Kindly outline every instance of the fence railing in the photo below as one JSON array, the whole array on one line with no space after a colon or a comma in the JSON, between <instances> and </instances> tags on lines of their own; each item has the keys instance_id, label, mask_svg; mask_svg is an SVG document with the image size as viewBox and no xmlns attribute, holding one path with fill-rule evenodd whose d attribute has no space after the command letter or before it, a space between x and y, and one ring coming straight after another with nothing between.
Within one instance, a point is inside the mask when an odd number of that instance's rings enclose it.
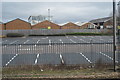
<instances>
[{"instance_id":1,"label":"fence railing","mask_svg":"<svg viewBox=\"0 0 120 80\"><path fill-rule=\"evenodd\" d=\"M37 44L2 44L3 63L3 66L24 65L39 65L43 64L48 65L46 64L55 65L59 64L74 65L91 65L91 63L94 64L108 64L112 65L113 61L113 44L111 43L63 43L65 44L59 43L50 43L52 44L44 43L41 43ZM118 60L115 61L118 63Z\"/></svg>"},{"instance_id":2,"label":"fence railing","mask_svg":"<svg viewBox=\"0 0 120 80\"><path fill-rule=\"evenodd\" d=\"M17 53L22 54L26 54L26 53L31 54L35 54L50 53L81 53L79 52L85 53L89 53L93 52L91 53L104 52L108 52L112 53L113 51L113 44L111 43L41 43L37 44L2 44L2 50L3 54L15 54Z\"/></svg>"}]
</instances>

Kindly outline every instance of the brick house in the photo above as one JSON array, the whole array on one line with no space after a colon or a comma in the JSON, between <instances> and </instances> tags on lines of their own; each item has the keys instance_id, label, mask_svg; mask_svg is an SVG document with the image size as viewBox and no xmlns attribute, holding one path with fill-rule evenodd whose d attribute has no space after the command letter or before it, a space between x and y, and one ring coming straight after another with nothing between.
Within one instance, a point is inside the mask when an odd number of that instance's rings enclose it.
<instances>
[{"instance_id":1,"label":"brick house","mask_svg":"<svg viewBox=\"0 0 120 80\"><path fill-rule=\"evenodd\" d=\"M84 22L86 23L82 23L80 27L80 29L94 29L98 26L94 24L89 22Z\"/></svg>"},{"instance_id":2,"label":"brick house","mask_svg":"<svg viewBox=\"0 0 120 80\"><path fill-rule=\"evenodd\" d=\"M54 23L47 20L44 21L39 23L32 26L32 29L60 29L60 26Z\"/></svg>"},{"instance_id":3,"label":"brick house","mask_svg":"<svg viewBox=\"0 0 120 80\"><path fill-rule=\"evenodd\" d=\"M1 21L0 23L0 30L5 30L5 27L3 23Z\"/></svg>"},{"instance_id":4,"label":"brick house","mask_svg":"<svg viewBox=\"0 0 120 80\"><path fill-rule=\"evenodd\" d=\"M96 25L97 25L97 29L112 28L113 27L112 24L112 17L103 17L105 18L100 18L92 20L90 22Z\"/></svg>"},{"instance_id":5,"label":"brick house","mask_svg":"<svg viewBox=\"0 0 120 80\"><path fill-rule=\"evenodd\" d=\"M104 21L103 26L108 29L114 28L113 27L113 21L111 20L109 20L105 22Z\"/></svg>"},{"instance_id":6,"label":"brick house","mask_svg":"<svg viewBox=\"0 0 120 80\"><path fill-rule=\"evenodd\" d=\"M77 25L71 22L69 22L65 24L60 28L63 29L80 29L80 26Z\"/></svg>"},{"instance_id":7,"label":"brick house","mask_svg":"<svg viewBox=\"0 0 120 80\"><path fill-rule=\"evenodd\" d=\"M18 18L9 22L5 23L5 29L8 30L18 30L31 29L31 24L25 21Z\"/></svg>"}]
</instances>

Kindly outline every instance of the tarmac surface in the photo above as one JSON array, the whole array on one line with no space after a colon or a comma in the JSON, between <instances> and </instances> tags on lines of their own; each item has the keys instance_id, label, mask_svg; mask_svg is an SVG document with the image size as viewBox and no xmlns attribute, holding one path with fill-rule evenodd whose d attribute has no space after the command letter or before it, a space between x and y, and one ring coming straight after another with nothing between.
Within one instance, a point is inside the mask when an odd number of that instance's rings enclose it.
<instances>
[{"instance_id":1,"label":"tarmac surface","mask_svg":"<svg viewBox=\"0 0 120 80\"><path fill-rule=\"evenodd\" d=\"M71 65L88 65L94 64L99 62L105 64L112 64L113 62L113 53L112 49L113 49L112 43L113 41L112 36L42 36L40 37L35 37L11 38L6 38L2 39L1 44L2 42L2 66L9 66L28 65L41 65L45 64L54 65L64 64ZM116 63L118 63L118 53L116 56Z\"/></svg>"}]
</instances>

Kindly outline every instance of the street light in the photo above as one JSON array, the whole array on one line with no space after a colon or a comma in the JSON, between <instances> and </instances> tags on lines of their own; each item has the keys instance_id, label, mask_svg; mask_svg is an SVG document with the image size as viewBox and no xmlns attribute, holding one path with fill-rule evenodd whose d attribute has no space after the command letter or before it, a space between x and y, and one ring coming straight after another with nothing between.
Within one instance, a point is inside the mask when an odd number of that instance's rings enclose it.
<instances>
[{"instance_id":1,"label":"street light","mask_svg":"<svg viewBox=\"0 0 120 80\"><path fill-rule=\"evenodd\" d=\"M114 72L116 72L116 67L115 69L116 65L116 0L113 0L113 62L114 68Z\"/></svg>"}]
</instances>

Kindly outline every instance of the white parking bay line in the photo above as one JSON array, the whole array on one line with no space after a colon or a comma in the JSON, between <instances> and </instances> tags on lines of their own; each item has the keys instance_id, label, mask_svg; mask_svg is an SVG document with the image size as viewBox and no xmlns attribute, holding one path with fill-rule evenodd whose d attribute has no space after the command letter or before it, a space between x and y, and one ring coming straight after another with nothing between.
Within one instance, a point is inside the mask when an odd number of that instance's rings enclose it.
<instances>
[{"instance_id":1,"label":"white parking bay line","mask_svg":"<svg viewBox=\"0 0 120 80\"><path fill-rule=\"evenodd\" d=\"M49 38L49 46L51 46L51 40Z\"/></svg>"},{"instance_id":2,"label":"white parking bay line","mask_svg":"<svg viewBox=\"0 0 120 80\"><path fill-rule=\"evenodd\" d=\"M101 52L99 54L103 55L108 58L112 60L113 60L113 58ZM118 61L115 62L118 63Z\"/></svg>"},{"instance_id":3,"label":"white parking bay line","mask_svg":"<svg viewBox=\"0 0 120 80\"><path fill-rule=\"evenodd\" d=\"M7 63L6 65L5 63L6 66L12 62L18 55L17 53L15 56L10 59Z\"/></svg>"},{"instance_id":4,"label":"white parking bay line","mask_svg":"<svg viewBox=\"0 0 120 80\"><path fill-rule=\"evenodd\" d=\"M16 41L9 43L12 44L13 44L19 40L16 40Z\"/></svg>"},{"instance_id":5,"label":"white parking bay line","mask_svg":"<svg viewBox=\"0 0 120 80\"><path fill-rule=\"evenodd\" d=\"M77 36L73 36L75 38L79 38Z\"/></svg>"},{"instance_id":6,"label":"white parking bay line","mask_svg":"<svg viewBox=\"0 0 120 80\"><path fill-rule=\"evenodd\" d=\"M83 53L79 53L90 63L92 63Z\"/></svg>"},{"instance_id":7,"label":"white parking bay line","mask_svg":"<svg viewBox=\"0 0 120 80\"><path fill-rule=\"evenodd\" d=\"M27 40L23 43L25 44L31 40Z\"/></svg>"},{"instance_id":8,"label":"white parking bay line","mask_svg":"<svg viewBox=\"0 0 120 80\"><path fill-rule=\"evenodd\" d=\"M84 42L87 43L88 43L88 42L82 39L79 39L79 40Z\"/></svg>"},{"instance_id":9,"label":"white parking bay line","mask_svg":"<svg viewBox=\"0 0 120 80\"><path fill-rule=\"evenodd\" d=\"M41 39L47 39L48 37L44 38Z\"/></svg>"},{"instance_id":10,"label":"white parking bay line","mask_svg":"<svg viewBox=\"0 0 120 80\"><path fill-rule=\"evenodd\" d=\"M65 37L68 38L68 36Z\"/></svg>"},{"instance_id":11,"label":"white parking bay line","mask_svg":"<svg viewBox=\"0 0 120 80\"><path fill-rule=\"evenodd\" d=\"M76 43L76 42L71 39L70 40L71 42Z\"/></svg>"},{"instance_id":12,"label":"white parking bay line","mask_svg":"<svg viewBox=\"0 0 120 80\"><path fill-rule=\"evenodd\" d=\"M59 39L60 42L62 42L62 45L63 43L62 39Z\"/></svg>"},{"instance_id":13,"label":"white parking bay line","mask_svg":"<svg viewBox=\"0 0 120 80\"><path fill-rule=\"evenodd\" d=\"M37 54L37 56L35 60L35 66L38 62L38 59L40 54Z\"/></svg>"},{"instance_id":14,"label":"white parking bay line","mask_svg":"<svg viewBox=\"0 0 120 80\"><path fill-rule=\"evenodd\" d=\"M41 41L39 40L36 42L39 43Z\"/></svg>"},{"instance_id":15,"label":"white parking bay line","mask_svg":"<svg viewBox=\"0 0 120 80\"><path fill-rule=\"evenodd\" d=\"M63 65L64 63L63 56L60 54L60 58Z\"/></svg>"}]
</instances>

